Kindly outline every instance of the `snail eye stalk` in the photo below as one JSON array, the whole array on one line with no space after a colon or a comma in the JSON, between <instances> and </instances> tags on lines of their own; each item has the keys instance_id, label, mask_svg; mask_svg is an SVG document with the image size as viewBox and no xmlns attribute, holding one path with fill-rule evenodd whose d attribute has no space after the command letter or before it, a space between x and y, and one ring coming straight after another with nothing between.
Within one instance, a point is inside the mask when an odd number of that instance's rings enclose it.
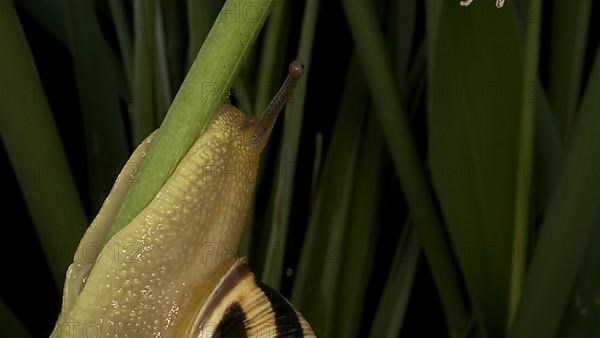
<instances>
[{"instance_id":1,"label":"snail eye stalk","mask_svg":"<svg viewBox=\"0 0 600 338\"><path fill-rule=\"evenodd\" d=\"M298 61L294 61L289 65L288 74L283 84L263 112L262 117L258 124L254 137L256 140L268 138L280 112L291 98L298 82L303 73L304 66Z\"/></svg>"}]
</instances>

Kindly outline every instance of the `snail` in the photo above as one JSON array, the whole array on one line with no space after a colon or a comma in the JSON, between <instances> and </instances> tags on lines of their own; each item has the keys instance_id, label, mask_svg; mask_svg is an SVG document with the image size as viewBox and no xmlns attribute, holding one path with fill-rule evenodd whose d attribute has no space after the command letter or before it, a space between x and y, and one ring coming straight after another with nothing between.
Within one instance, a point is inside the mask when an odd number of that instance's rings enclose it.
<instances>
[{"instance_id":1,"label":"snail","mask_svg":"<svg viewBox=\"0 0 600 338\"><path fill-rule=\"evenodd\" d=\"M289 99L302 72L302 65L296 61L291 63L286 80L259 120L250 118L230 104L224 104L204 132L195 142L180 163L149 204L128 224L106 242L109 229L134 179L129 168L138 168L156 132L140 144L119 176L100 211L82 238L66 276L61 312L51 337L266 337L316 337L308 323L283 296L255 279L245 258L237 258L236 253L254 189L259 159L279 113Z\"/></svg>"}]
</instances>

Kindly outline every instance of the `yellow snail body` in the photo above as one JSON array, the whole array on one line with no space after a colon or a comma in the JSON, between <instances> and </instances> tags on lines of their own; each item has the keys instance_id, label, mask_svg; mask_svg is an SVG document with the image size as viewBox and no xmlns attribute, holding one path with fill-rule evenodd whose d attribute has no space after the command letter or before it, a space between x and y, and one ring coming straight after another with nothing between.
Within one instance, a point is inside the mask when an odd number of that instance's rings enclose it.
<instances>
[{"instance_id":1,"label":"yellow snail body","mask_svg":"<svg viewBox=\"0 0 600 338\"><path fill-rule=\"evenodd\" d=\"M82 239L66 276L61 313L51 337L315 337L307 322L283 297L255 280L244 258L237 258L236 253L254 189L259 159L279 112L289 98L302 71L302 66L295 62L290 65L290 72L284 84L267 108L261 120L256 121L229 104L223 106L203 134L198 138L172 174L146 208L103 246L110 227L134 179L126 168L139 167L154 135L152 135L138 147L121 173L103 206Z\"/></svg>"}]
</instances>

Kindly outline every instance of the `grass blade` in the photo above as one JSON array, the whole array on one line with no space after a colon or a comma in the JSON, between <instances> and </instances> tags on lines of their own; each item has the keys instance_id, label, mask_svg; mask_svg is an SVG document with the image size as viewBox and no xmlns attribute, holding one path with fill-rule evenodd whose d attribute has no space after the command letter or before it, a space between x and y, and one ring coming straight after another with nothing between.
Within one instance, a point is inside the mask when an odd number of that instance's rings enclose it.
<instances>
[{"instance_id":1,"label":"grass blade","mask_svg":"<svg viewBox=\"0 0 600 338\"><path fill-rule=\"evenodd\" d=\"M135 34L134 51L134 67L133 100L130 110L130 117L132 129L132 144L137 145L148 135L155 129L155 94L154 85L156 80L154 67L155 63L156 46L154 37L155 35L155 23L156 11L155 0L134 0L134 30Z\"/></svg>"},{"instance_id":2,"label":"grass blade","mask_svg":"<svg viewBox=\"0 0 600 338\"><path fill-rule=\"evenodd\" d=\"M332 136L320 177L314 204L311 210L307 232L304 240L292 294L292 298L297 307L309 321L319 336L329 337L338 330L334 326L334 306L338 274L345 257L340 255L343 248L351 194L356 164L367 109L368 97L360 69L358 61L355 57L349 69L343 98L341 102Z\"/></svg>"},{"instance_id":3,"label":"grass blade","mask_svg":"<svg viewBox=\"0 0 600 338\"><path fill-rule=\"evenodd\" d=\"M292 1L283 1L275 4L273 11L265 30L264 42L263 42L257 80L256 97L255 105L253 110L256 116L260 116L278 87L283 74L281 71L285 65L284 63L285 49L291 22L290 18L292 6Z\"/></svg>"},{"instance_id":4,"label":"grass blade","mask_svg":"<svg viewBox=\"0 0 600 338\"><path fill-rule=\"evenodd\" d=\"M56 39L64 45L68 45L68 40L66 22L64 15L63 6L64 6L62 1L48 0L17 0L16 3L18 7L22 9L37 22Z\"/></svg>"},{"instance_id":5,"label":"grass blade","mask_svg":"<svg viewBox=\"0 0 600 338\"><path fill-rule=\"evenodd\" d=\"M533 169L534 177L534 187L537 213L543 215L546 209L550 196L551 196L561 171L564 155L564 147L561 141L559 132L555 124L555 120L546 95L539 84L536 103L537 106L535 120L535 156L534 161L535 165Z\"/></svg>"},{"instance_id":6,"label":"grass blade","mask_svg":"<svg viewBox=\"0 0 600 338\"><path fill-rule=\"evenodd\" d=\"M318 132L315 136L315 153L313 161L311 180L310 196L310 200L314 202L315 195L316 195L319 178L321 175L323 155L323 134Z\"/></svg>"},{"instance_id":7,"label":"grass blade","mask_svg":"<svg viewBox=\"0 0 600 338\"><path fill-rule=\"evenodd\" d=\"M435 204L422 168L421 162L411 135L392 75L390 63L386 56L383 38L379 32L375 14L372 7L364 0L343 0L343 5L362 63L383 131L413 219L435 280L451 330L461 330L465 327L467 319L466 309L460 289L460 281L455 269L450 249L447 244L441 221L435 208Z\"/></svg>"},{"instance_id":8,"label":"grass blade","mask_svg":"<svg viewBox=\"0 0 600 338\"><path fill-rule=\"evenodd\" d=\"M191 65L210 31L212 24L222 8L225 1L223 0L187 0L188 30L189 38L187 64ZM234 15L243 15L243 9L230 7L234 10Z\"/></svg>"},{"instance_id":9,"label":"grass blade","mask_svg":"<svg viewBox=\"0 0 600 338\"><path fill-rule=\"evenodd\" d=\"M120 168L126 160L129 152L124 123L121 113L117 81L119 72L110 61L110 47L103 38L92 2L85 1L81 2L65 2L64 6L68 38L68 44L72 57L83 118L86 142L90 199L92 210L97 211L101 205L112 186Z\"/></svg>"},{"instance_id":10,"label":"grass blade","mask_svg":"<svg viewBox=\"0 0 600 338\"><path fill-rule=\"evenodd\" d=\"M133 84L133 38L132 29L129 22L125 8L125 3L121 0L109 0L109 5L115 28L117 34L117 38L120 50L121 58L127 80L129 84Z\"/></svg>"},{"instance_id":11,"label":"grass blade","mask_svg":"<svg viewBox=\"0 0 600 338\"><path fill-rule=\"evenodd\" d=\"M404 0L402 1L392 1L391 5L391 16L394 18L389 28L392 30L392 37L390 47L394 54L396 78L403 80L407 77L409 68L415 29L416 29L417 11L417 0L408 1ZM404 88L405 81L399 81L398 86L401 94L406 98L406 88Z\"/></svg>"},{"instance_id":12,"label":"grass blade","mask_svg":"<svg viewBox=\"0 0 600 338\"><path fill-rule=\"evenodd\" d=\"M533 161L534 153L535 113L538 89L537 84L538 78L541 20L541 4L539 0L529 1L528 20L528 26L526 34L521 102L522 100L519 129L519 141L517 151L517 169L527 169ZM530 239L529 233L531 228L531 190L532 186L528 176L518 175L516 180L513 232L513 247L512 252L519 253L512 261L509 308L509 325L514 317L521 294L526 274L528 250ZM533 95L529 94L533 90Z\"/></svg>"},{"instance_id":13,"label":"grass blade","mask_svg":"<svg viewBox=\"0 0 600 338\"><path fill-rule=\"evenodd\" d=\"M524 180L523 208L527 211L529 207L527 178L516 174L521 168L517 166L518 156L518 126L523 128L523 163L531 156L532 100L523 119L529 124L521 126L520 115L523 91L532 91L531 84L524 85L523 68L511 4L499 14L493 2L481 1L467 8L447 2L441 10L435 51L444 51L444 56L435 58L431 64L429 96L429 157L433 173L433 182L456 254L464 276L478 326L485 337L505 337L509 312L510 280L513 258L513 229L506 224L513 224L517 180ZM529 69L535 76L537 69L534 63ZM490 15L494 15L494 20L486 20ZM534 81L533 94L536 89Z\"/></svg>"},{"instance_id":14,"label":"grass blade","mask_svg":"<svg viewBox=\"0 0 600 338\"><path fill-rule=\"evenodd\" d=\"M596 338L600 337L600 244L600 213L596 221L592 236L589 241L585 256L569 301L569 305L563 318L561 327L559 331L558 337L592 337Z\"/></svg>"},{"instance_id":15,"label":"grass blade","mask_svg":"<svg viewBox=\"0 0 600 338\"><path fill-rule=\"evenodd\" d=\"M31 335L25 328L20 321L6 304L2 301L0 301L0 337L23 338L27 338L32 337Z\"/></svg>"},{"instance_id":16,"label":"grass blade","mask_svg":"<svg viewBox=\"0 0 600 338\"><path fill-rule=\"evenodd\" d=\"M538 80L536 97L535 130L534 136L535 140L534 152L533 171L528 170L532 168L521 168L521 172L526 175L531 172L533 173L534 194L536 213L539 215L543 215L552 192L561 170L564 154L564 148L559 131L556 124L556 120L546 93ZM532 8L528 2L516 2L515 5L517 30L520 42L525 46L526 31L527 28L530 23L529 19L529 10L539 11L535 8Z\"/></svg>"},{"instance_id":17,"label":"grass blade","mask_svg":"<svg viewBox=\"0 0 600 338\"><path fill-rule=\"evenodd\" d=\"M320 0L307 0L304 11L297 57L304 65L304 75L298 82L294 99L286 106L280 152L278 156L278 167L275 172L280 173L288 173L285 177L279 176L275 185L275 191L272 195L274 199L269 228L268 243L286 243L295 172L295 168L290 168L289 163L296 163L304 113L304 106L308 80L309 76L313 43L320 4ZM281 244L274 247L266 261L270 264L264 264L261 276L266 283L277 289L281 283L285 250L285 245Z\"/></svg>"},{"instance_id":18,"label":"grass blade","mask_svg":"<svg viewBox=\"0 0 600 338\"><path fill-rule=\"evenodd\" d=\"M186 23L180 19L186 15L186 7L184 1L160 0L162 11L164 15L165 33L167 56L171 84L170 85L173 90L176 90L181 84L187 68L186 60L187 54L187 40L183 37L186 37L187 29Z\"/></svg>"},{"instance_id":19,"label":"grass blade","mask_svg":"<svg viewBox=\"0 0 600 338\"><path fill-rule=\"evenodd\" d=\"M77 244L83 233L84 226L87 222L84 212L59 135L33 60L12 1L2 1L0 5L0 12L4 13L4 18L0 22L0 39L3 49L12 51L8 53L0 53L0 71L2 82L7 86L0 104L0 134L15 172L38 236L52 272L56 285L62 285L67 267L71 262Z\"/></svg>"},{"instance_id":20,"label":"grass blade","mask_svg":"<svg viewBox=\"0 0 600 338\"><path fill-rule=\"evenodd\" d=\"M350 204L344 231L346 234L344 240L343 249L338 256L341 260L337 279L334 322L335 336L344 337L358 337L368 285L374 265L375 249L377 245L378 223L378 216L381 194L381 178L384 149L384 142L378 122L374 115L369 115L365 135L360 147ZM395 292L393 298L398 296Z\"/></svg>"},{"instance_id":21,"label":"grass blade","mask_svg":"<svg viewBox=\"0 0 600 338\"><path fill-rule=\"evenodd\" d=\"M243 76L239 76L237 80L234 83L231 91L237 101L237 105L239 109L248 115L252 115L253 110L253 106L252 101L250 97L250 89L249 91L250 86L247 82Z\"/></svg>"},{"instance_id":22,"label":"grass blade","mask_svg":"<svg viewBox=\"0 0 600 338\"><path fill-rule=\"evenodd\" d=\"M399 336L408 304L417 268L420 249L419 248L417 234L411 222L407 222L399 244L396 249L391 271L386 282L385 287L378 306L374 321L369 334L370 338L394 338Z\"/></svg>"},{"instance_id":23,"label":"grass blade","mask_svg":"<svg viewBox=\"0 0 600 338\"><path fill-rule=\"evenodd\" d=\"M565 160L563 170L548 206L531 263L522 298L511 334L515 337L521 336L523 332L528 332L531 338L541 337L548 338L557 337L560 321L568 304L568 299L574 285L577 273L582 261L600 211L600 178L596 169L600 167L600 138L597 131L600 126L600 115L596 113L600 103L600 98L597 94L600 90L600 53L597 53L590 79L572 135Z\"/></svg>"},{"instance_id":24,"label":"grass blade","mask_svg":"<svg viewBox=\"0 0 600 338\"><path fill-rule=\"evenodd\" d=\"M174 100L160 129L137 175L138 182L130 190L110 232L110 237L124 226L147 205L173 171L198 136L205 128L213 115L222 104L243 59L256 38L269 12L273 0L261 0L257 4L255 0L228 0L216 21ZM253 1L253 7L260 8L261 12L251 18L235 14L235 10L247 6L249 1Z\"/></svg>"},{"instance_id":25,"label":"grass blade","mask_svg":"<svg viewBox=\"0 0 600 338\"><path fill-rule=\"evenodd\" d=\"M425 3L426 8L426 12L431 14L426 16L426 37L427 51L428 63L430 67L428 69L430 73L432 69L431 66L436 64L437 53L436 52L437 41L439 22L439 14L442 13L443 8L443 4L442 0L426 0Z\"/></svg>"},{"instance_id":26,"label":"grass blade","mask_svg":"<svg viewBox=\"0 0 600 338\"><path fill-rule=\"evenodd\" d=\"M549 64L549 97L563 139L567 139L578 108L581 93L582 79L588 32L591 15L592 0L576 0L574 1L554 1L552 24Z\"/></svg>"},{"instance_id":27,"label":"grass blade","mask_svg":"<svg viewBox=\"0 0 600 338\"><path fill-rule=\"evenodd\" d=\"M171 85L171 78L168 60L165 28L162 8L158 2L156 2L155 11L155 42L156 54L154 67L155 77L155 88L156 96L155 100L156 106L156 124L160 125L172 101L173 95Z\"/></svg>"}]
</instances>

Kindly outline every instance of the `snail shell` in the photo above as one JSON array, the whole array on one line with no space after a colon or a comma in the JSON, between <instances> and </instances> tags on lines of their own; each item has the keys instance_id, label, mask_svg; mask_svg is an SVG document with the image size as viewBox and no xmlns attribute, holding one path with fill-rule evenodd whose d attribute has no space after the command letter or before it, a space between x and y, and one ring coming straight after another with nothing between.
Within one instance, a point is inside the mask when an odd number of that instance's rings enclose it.
<instances>
[{"instance_id":1,"label":"snail shell","mask_svg":"<svg viewBox=\"0 0 600 338\"><path fill-rule=\"evenodd\" d=\"M61 313L51 337L245 337L310 337L315 335L304 319L282 296L255 280L244 259L235 258L254 189L259 159L279 112L289 98L302 71L302 66L294 61L285 83L266 109L261 120L256 121L229 104L224 105L202 135L197 140L149 204L128 224L103 245L111 225L134 179L135 169L140 166L153 135L138 147L121 173L98 215L87 230L79 245L72 264L67 271ZM259 335L260 326L273 329L273 335Z\"/></svg>"},{"instance_id":2,"label":"snail shell","mask_svg":"<svg viewBox=\"0 0 600 338\"><path fill-rule=\"evenodd\" d=\"M257 281L248 266L245 258L241 258L234 263L204 303L194 321L188 337L316 337L309 325L299 312L297 312L289 302L277 292L266 285Z\"/></svg>"}]
</instances>

